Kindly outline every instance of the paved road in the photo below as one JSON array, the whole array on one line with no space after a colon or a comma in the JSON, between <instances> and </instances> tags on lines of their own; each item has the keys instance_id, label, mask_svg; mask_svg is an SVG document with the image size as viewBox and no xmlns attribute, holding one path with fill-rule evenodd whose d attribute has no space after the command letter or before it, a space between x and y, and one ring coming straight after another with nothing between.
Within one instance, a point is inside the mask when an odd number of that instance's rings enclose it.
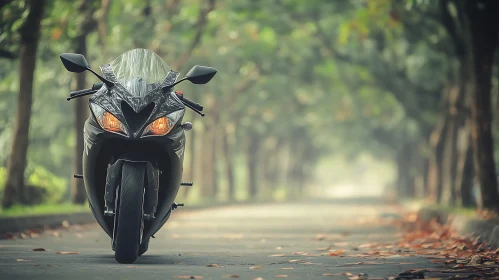
<instances>
[{"instance_id":1,"label":"paved road","mask_svg":"<svg viewBox=\"0 0 499 280\"><path fill-rule=\"evenodd\" d=\"M0 279L179 279L178 276L201 276L205 279L257 279L346 279L346 276L326 276L322 274L368 273L369 279L392 276L407 269L435 266L429 260L421 257L410 257L397 255L364 257L359 255L369 251L364 244L371 242L388 242L398 240L400 232L388 225L379 225L379 217L397 211L383 204L364 201L325 201L318 203L305 202L297 203L254 205L242 205L192 211L187 208L176 211L168 223L151 242L150 250L133 265L122 265L115 262L109 239L96 225L44 233L36 238L13 240L0 240ZM330 256L325 248L329 246L334 250L346 250L338 256ZM73 255L59 255L58 251L79 252ZM48 251L36 252L31 249L40 247Z\"/></svg>"}]
</instances>

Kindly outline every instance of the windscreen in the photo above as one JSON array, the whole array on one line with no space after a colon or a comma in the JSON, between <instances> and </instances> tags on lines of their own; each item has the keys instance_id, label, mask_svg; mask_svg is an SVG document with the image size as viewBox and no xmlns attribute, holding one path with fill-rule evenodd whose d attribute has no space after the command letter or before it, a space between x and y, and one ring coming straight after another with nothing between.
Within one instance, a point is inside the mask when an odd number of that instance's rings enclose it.
<instances>
[{"instance_id":1,"label":"windscreen","mask_svg":"<svg viewBox=\"0 0 499 280\"><path fill-rule=\"evenodd\" d=\"M170 68L158 55L151 51L144 49L134 49L124 53L111 62L110 64L120 84L121 84L135 97L142 97L146 95L146 93L156 88L160 85L171 70Z\"/></svg>"}]
</instances>

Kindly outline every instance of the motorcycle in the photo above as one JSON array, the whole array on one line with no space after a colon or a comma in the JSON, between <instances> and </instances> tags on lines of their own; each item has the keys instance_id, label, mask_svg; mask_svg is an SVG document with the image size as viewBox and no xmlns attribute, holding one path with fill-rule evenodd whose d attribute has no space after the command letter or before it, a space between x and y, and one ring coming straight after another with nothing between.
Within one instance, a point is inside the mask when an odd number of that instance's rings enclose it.
<instances>
[{"instance_id":1,"label":"motorcycle","mask_svg":"<svg viewBox=\"0 0 499 280\"><path fill-rule=\"evenodd\" d=\"M80 73L88 70L101 80L91 88L71 92L67 100L90 95L89 104L91 113L84 126L83 174L74 174L75 178L83 179L91 211L100 226L111 238L116 261L120 263L134 263L138 257L147 251L150 239L168 220L172 211L183 205L174 202L180 186L193 184L181 182L185 144L185 132L193 128L190 122L181 123L187 107L204 117L203 106L186 98L182 93L173 91L175 85L187 80L194 84L206 84L218 73L214 68L196 65L181 79L177 81L179 73L174 71L153 51L142 49L133 49L124 53L111 62L100 67L102 76L91 69L85 57L81 54L63 53L60 58L65 68L70 72Z\"/></svg>"}]
</instances>

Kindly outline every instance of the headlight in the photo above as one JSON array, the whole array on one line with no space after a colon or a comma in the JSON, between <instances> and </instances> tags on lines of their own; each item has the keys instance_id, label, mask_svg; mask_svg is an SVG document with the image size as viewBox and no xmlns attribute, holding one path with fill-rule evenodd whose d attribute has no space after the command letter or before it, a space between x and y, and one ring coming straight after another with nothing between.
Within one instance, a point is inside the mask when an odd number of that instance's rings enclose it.
<instances>
[{"instance_id":1,"label":"headlight","mask_svg":"<svg viewBox=\"0 0 499 280\"><path fill-rule=\"evenodd\" d=\"M93 113L102 129L107 130L105 131L126 135L128 135L126 128L118 119L117 117L116 117L99 106L91 102L90 106Z\"/></svg>"},{"instance_id":2,"label":"headlight","mask_svg":"<svg viewBox=\"0 0 499 280\"><path fill-rule=\"evenodd\" d=\"M175 125L181 118L183 116L184 110L179 110L159 118L155 120L146 127L143 133L143 136L151 136L155 135L160 136L168 134L173 128Z\"/></svg>"}]
</instances>

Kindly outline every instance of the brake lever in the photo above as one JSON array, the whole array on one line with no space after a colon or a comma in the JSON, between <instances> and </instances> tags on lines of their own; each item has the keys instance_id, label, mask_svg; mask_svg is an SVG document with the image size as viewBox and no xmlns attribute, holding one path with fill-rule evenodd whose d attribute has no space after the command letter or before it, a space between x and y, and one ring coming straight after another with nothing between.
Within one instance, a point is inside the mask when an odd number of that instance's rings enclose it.
<instances>
[{"instance_id":1,"label":"brake lever","mask_svg":"<svg viewBox=\"0 0 499 280\"><path fill-rule=\"evenodd\" d=\"M196 109L189 104L186 103L182 101L183 104L191 109L195 112L202 116L203 118L205 115L205 114Z\"/></svg>"},{"instance_id":2,"label":"brake lever","mask_svg":"<svg viewBox=\"0 0 499 280\"><path fill-rule=\"evenodd\" d=\"M92 90L94 91L90 91L82 94L71 96L66 98L67 100L68 101L69 101L76 98L81 97L88 95L94 94L98 91L96 90Z\"/></svg>"}]
</instances>

